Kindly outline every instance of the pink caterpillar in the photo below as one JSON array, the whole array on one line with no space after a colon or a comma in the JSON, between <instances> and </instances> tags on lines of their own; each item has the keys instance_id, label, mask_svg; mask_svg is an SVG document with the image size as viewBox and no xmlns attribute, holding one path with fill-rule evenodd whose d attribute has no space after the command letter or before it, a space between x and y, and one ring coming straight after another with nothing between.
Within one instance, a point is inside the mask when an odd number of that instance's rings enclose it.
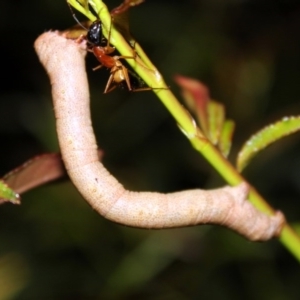
<instances>
[{"instance_id":1,"label":"pink caterpillar","mask_svg":"<svg viewBox=\"0 0 300 300\"><path fill-rule=\"evenodd\" d=\"M150 192L132 192L125 189L105 168L98 160L97 147L90 116L89 91L85 68L86 45L83 43L79 44L60 35L56 32L48 32L41 35L35 42L35 48L41 61L50 77L58 137L62 155L68 174L76 187L82 195L99 214L113 221L130 226L145 228L169 228L205 224L218 224L228 227L251 240L266 240L279 235L284 223L284 217L281 211L272 216L268 216L258 210L247 200L248 188L245 183L235 187L224 187L219 189L207 191L198 189L166 194Z\"/></svg>"}]
</instances>

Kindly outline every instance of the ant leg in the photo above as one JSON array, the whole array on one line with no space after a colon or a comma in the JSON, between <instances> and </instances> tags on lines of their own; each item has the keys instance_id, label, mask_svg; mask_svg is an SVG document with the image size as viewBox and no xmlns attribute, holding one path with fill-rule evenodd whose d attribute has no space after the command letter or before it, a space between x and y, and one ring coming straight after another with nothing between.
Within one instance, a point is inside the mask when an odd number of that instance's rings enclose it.
<instances>
[{"instance_id":1,"label":"ant leg","mask_svg":"<svg viewBox=\"0 0 300 300\"><path fill-rule=\"evenodd\" d=\"M143 88L132 89L131 92L136 92L149 91L153 90L153 88L147 87Z\"/></svg>"},{"instance_id":2,"label":"ant leg","mask_svg":"<svg viewBox=\"0 0 300 300\"><path fill-rule=\"evenodd\" d=\"M139 57L137 52L133 49L135 54L135 56L118 56L115 58L120 59L135 59L135 61L137 57ZM146 66L140 58L140 61L136 61L136 63L137 63L142 67L145 69L149 70L149 71L153 72L155 71L151 69Z\"/></svg>"},{"instance_id":3,"label":"ant leg","mask_svg":"<svg viewBox=\"0 0 300 300\"><path fill-rule=\"evenodd\" d=\"M108 54L114 53L113 52L115 51L115 47L111 46L105 46L107 47L103 47L105 51L106 56Z\"/></svg>"},{"instance_id":4,"label":"ant leg","mask_svg":"<svg viewBox=\"0 0 300 300\"><path fill-rule=\"evenodd\" d=\"M132 89L131 92L140 92L145 91L160 90L167 90L170 88L157 88L147 87L143 87L145 88L140 88Z\"/></svg>"},{"instance_id":5,"label":"ant leg","mask_svg":"<svg viewBox=\"0 0 300 300\"><path fill-rule=\"evenodd\" d=\"M135 60L138 56L139 60L137 61L136 61L139 65L145 69L146 69L152 72L156 72L154 70L146 66L146 65L141 58L139 54L135 48L136 43L137 43L135 39L131 45L132 49L134 53L134 56Z\"/></svg>"},{"instance_id":6,"label":"ant leg","mask_svg":"<svg viewBox=\"0 0 300 300\"><path fill-rule=\"evenodd\" d=\"M121 68L122 68L122 72L124 77L129 91L132 91L132 89L129 77L127 68L126 67L122 65Z\"/></svg>"},{"instance_id":7,"label":"ant leg","mask_svg":"<svg viewBox=\"0 0 300 300\"><path fill-rule=\"evenodd\" d=\"M137 81L138 85L133 84L134 86L133 88L131 83L131 92L152 91L150 90L168 90L169 88L170 87L165 88L161 87L153 87L145 86L146 84L137 74L128 69L127 70L127 74L131 76L131 78L135 79Z\"/></svg>"},{"instance_id":8,"label":"ant leg","mask_svg":"<svg viewBox=\"0 0 300 300\"><path fill-rule=\"evenodd\" d=\"M115 56L115 58L119 60L122 59L134 59L137 57L131 56Z\"/></svg>"},{"instance_id":9,"label":"ant leg","mask_svg":"<svg viewBox=\"0 0 300 300\"><path fill-rule=\"evenodd\" d=\"M110 76L105 88L104 93L105 94L113 90L116 86L115 84L114 86L110 88L110 87L113 82L114 77L114 73L113 72Z\"/></svg>"},{"instance_id":10,"label":"ant leg","mask_svg":"<svg viewBox=\"0 0 300 300\"><path fill-rule=\"evenodd\" d=\"M99 65L95 67L91 70L95 71L103 67L103 65Z\"/></svg>"},{"instance_id":11,"label":"ant leg","mask_svg":"<svg viewBox=\"0 0 300 300\"><path fill-rule=\"evenodd\" d=\"M105 92L105 93L109 93L114 90L117 86L118 85L113 85L110 89Z\"/></svg>"}]
</instances>

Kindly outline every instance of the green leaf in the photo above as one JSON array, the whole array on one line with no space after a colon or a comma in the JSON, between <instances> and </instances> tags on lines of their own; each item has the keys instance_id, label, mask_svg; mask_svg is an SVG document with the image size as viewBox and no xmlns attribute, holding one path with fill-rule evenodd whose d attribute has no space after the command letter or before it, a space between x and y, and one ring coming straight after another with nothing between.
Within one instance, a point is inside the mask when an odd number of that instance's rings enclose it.
<instances>
[{"instance_id":1,"label":"green leaf","mask_svg":"<svg viewBox=\"0 0 300 300\"><path fill-rule=\"evenodd\" d=\"M300 130L300 116L296 117L293 116L289 117L285 117L281 120L264 128L260 131L251 137L243 146L241 150L238 155L237 162L237 167L239 171L242 171L248 164L252 158L262 150L276 141L286 136L296 132Z\"/></svg>"},{"instance_id":2,"label":"green leaf","mask_svg":"<svg viewBox=\"0 0 300 300\"><path fill-rule=\"evenodd\" d=\"M221 103L214 101L210 100L208 103L207 108L208 116L209 128L208 132L210 141L215 145L218 143L221 132L223 127L225 116L225 111L224 107Z\"/></svg>"},{"instance_id":3,"label":"green leaf","mask_svg":"<svg viewBox=\"0 0 300 300\"><path fill-rule=\"evenodd\" d=\"M18 194L11 189L3 180L0 180L0 203L3 202L10 202L14 204L18 204L20 203L20 199L19 194Z\"/></svg>"},{"instance_id":4,"label":"green leaf","mask_svg":"<svg viewBox=\"0 0 300 300\"><path fill-rule=\"evenodd\" d=\"M218 145L218 147L222 153L224 157L227 157L229 154L231 147L232 143L232 139L235 127L235 125L234 121L230 120L226 120L223 125L219 140Z\"/></svg>"}]
</instances>

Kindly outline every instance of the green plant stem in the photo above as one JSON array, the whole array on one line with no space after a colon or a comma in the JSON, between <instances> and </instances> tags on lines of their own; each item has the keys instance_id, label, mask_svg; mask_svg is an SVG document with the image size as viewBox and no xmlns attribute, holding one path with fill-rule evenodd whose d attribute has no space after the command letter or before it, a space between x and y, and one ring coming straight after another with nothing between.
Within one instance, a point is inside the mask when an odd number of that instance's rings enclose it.
<instances>
[{"instance_id":1,"label":"green plant stem","mask_svg":"<svg viewBox=\"0 0 300 300\"><path fill-rule=\"evenodd\" d=\"M120 33L111 26L111 20L109 12L103 2L99 0L88 0L95 11L99 12L99 17L104 26L104 33L107 37L107 33L110 27L111 29L110 43L114 45L123 56L129 56L136 59L127 59L127 61L138 75L151 87L156 87L153 91L162 102L172 115L181 129L190 141L193 147L205 157L205 158L228 183L233 186L238 184L245 180L231 164L204 136L200 130L196 125L194 120L177 99L165 83L161 75L137 43L136 42L134 51ZM300 236L286 223L278 240L294 255L296 259L300 262ZM274 214L274 210L254 188L250 185L249 199L258 209L270 215ZM74 0L68 0L69 3L93 21L97 18L89 11L87 11ZM135 58L136 52L137 50L138 56Z\"/></svg>"}]
</instances>

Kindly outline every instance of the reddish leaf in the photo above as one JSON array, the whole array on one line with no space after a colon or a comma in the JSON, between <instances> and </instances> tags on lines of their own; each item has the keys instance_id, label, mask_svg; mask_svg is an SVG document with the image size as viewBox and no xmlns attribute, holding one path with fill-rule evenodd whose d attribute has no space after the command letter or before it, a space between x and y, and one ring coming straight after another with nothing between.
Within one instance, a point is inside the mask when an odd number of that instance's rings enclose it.
<instances>
[{"instance_id":1,"label":"reddish leaf","mask_svg":"<svg viewBox=\"0 0 300 300\"><path fill-rule=\"evenodd\" d=\"M61 157L59 153L52 153L48 154L45 154L35 157L24 163L24 164L5 175L3 179L10 187L18 193L22 193L27 191L38 186L59 178L66 174Z\"/></svg>"},{"instance_id":2,"label":"reddish leaf","mask_svg":"<svg viewBox=\"0 0 300 300\"><path fill-rule=\"evenodd\" d=\"M202 129L204 133L208 137L209 135L209 129L207 107L209 100L209 93L207 87L199 81L188 77L181 76L180 75L175 76L175 81L182 89L183 96L187 104L192 111L194 111L200 123Z\"/></svg>"},{"instance_id":3,"label":"reddish leaf","mask_svg":"<svg viewBox=\"0 0 300 300\"><path fill-rule=\"evenodd\" d=\"M33 158L29 160L23 164L19 167L13 170L4 176L1 180L15 193L20 194L30 190L39 186L66 176L67 174L64 167L63 162L59 153L48 153ZM102 151L98 150L100 160L102 157ZM4 202L0 200L0 204Z\"/></svg>"}]
</instances>

